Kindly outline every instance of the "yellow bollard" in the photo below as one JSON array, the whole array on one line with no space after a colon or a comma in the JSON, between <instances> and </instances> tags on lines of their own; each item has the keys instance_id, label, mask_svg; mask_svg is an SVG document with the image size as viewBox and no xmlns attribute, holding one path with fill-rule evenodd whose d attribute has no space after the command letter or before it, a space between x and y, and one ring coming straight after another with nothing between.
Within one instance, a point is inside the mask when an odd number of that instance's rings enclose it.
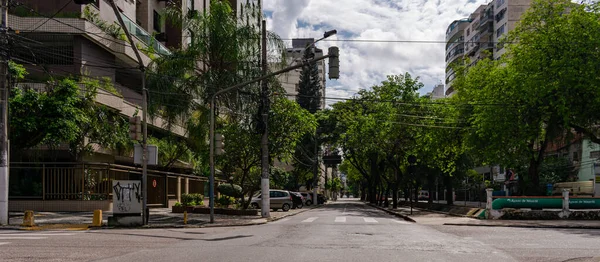
<instances>
[{"instance_id":1,"label":"yellow bollard","mask_svg":"<svg viewBox=\"0 0 600 262\"><path fill-rule=\"evenodd\" d=\"M94 213L93 217L93 221L92 226L95 227L101 227L102 225L102 210L95 210Z\"/></svg>"},{"instance_id":2,"label":"yellow bollard","mask_svg":"<svg viewBox=\"0 0 600 262\"><path fill-rule=\"evenodd\" d=\"M31 227L35 226L34 219L34 212L30 210L28 210L24 212L23 224L21 226L27 227Z\"/></svg>"},{"instance_id":3,"label":"yellow bollard","mask_svg":"<svg viewBox=\"0 0 600 262\"><path fill-rule=\"evenodd\" d=\"M187 224L188 215L186 210L185 212L184 210L184 218L182 219L184 219L183 223L186 224Z\"/></svg>"}]
</instances>

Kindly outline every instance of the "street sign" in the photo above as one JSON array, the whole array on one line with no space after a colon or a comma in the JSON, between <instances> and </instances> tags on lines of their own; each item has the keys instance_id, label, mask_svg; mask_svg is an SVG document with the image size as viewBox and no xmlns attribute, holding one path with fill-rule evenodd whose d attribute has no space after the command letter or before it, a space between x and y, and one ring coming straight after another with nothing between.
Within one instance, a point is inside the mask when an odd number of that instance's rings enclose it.
<instances>
[{"instance_id":1,"label":"street sign","mask_svg":"<svg viewBox=\"0 0 600 262\"><path fill-rule=\"evenodd\" d=\"M156 145L147 145L148 149L148 165L157 165L158 163L158 150ZM142 163L142 156L143 152L142 147L140 144L135 144L134 147L134 164L138 164L141 165Z\"/></svg>"},{"instance_id":2,"label":"street sign","mask_svg":"<svg viewBox=\"0 0 600 262\"><path fill-rule=\"evenodd\" d=\"M152 183L153 187L156 188L157 186L157 182L155 178Z\"/></svg>"}]
</instances>

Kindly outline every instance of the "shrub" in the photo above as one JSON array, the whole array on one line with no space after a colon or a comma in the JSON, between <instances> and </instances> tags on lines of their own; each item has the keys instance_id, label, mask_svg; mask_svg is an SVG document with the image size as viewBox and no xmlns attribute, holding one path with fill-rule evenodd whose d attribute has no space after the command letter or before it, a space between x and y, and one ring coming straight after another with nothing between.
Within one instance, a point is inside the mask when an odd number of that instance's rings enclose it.
<instances>
[{"instance_id":1,"label":"shrub","mask_svg":"<svg viewBox=\"0 0 600 262\"><path fill-rule=\"evenodd\" d=\"M203 195L199 194L182 194L181 199L184 207L185 206L190 206L203 205L203 199L204 199Z\"/></svg>"},{"instance_id":2,"label":"shrub","mask_svg":"<svg viewBox=\"0 0 600 262\"><path fill-rule=\"evenodd\" d=\"M224 207L228 206L235 203L235 198L227 196L222 196L218 198L216 202L219 206Z\"/></svg>"},{"instance_id":3,"label":"shrub","mask_svg":"<svg viewBox=\"0 0 600 262\"><path fill-rule=\"evenodd\" d=\"M242 188L238 185L225 184L221 184L217 186L217 191L226 196L237 198L241 196L242 194Z\"/></svg>"},{"instance_id":4,"label":"shrub","mask_svg":"<svg viewBox=\"0 0 600 262\"><path fill-rule=\"evenodd\" d=\"M182 207L183 206L180 202L176 202L174 205L174 207Z\"/></svg>"}]
</instances>

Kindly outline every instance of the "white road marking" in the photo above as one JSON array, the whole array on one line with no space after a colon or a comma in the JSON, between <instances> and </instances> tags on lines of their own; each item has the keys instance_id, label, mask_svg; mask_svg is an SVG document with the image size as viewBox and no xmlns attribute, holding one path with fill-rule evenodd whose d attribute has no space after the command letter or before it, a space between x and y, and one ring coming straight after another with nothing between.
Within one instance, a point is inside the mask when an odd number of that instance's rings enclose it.
<instances>
[{"instance_id":1,"label":"white road marking","mask_svg":"<svg viewBox=\"0 0 600 262\"><path fill-rule=\"evenodd\" d=\"M313 217L309 218L305 220L301 221L304 223L310 223L316 220L317 219L319 218L317 217Z\"/></svg>"},{"instance_id":2,"label":"white road marking","mask_svg":"<svg viewBox=\"0 0 600 262\"><path fill-rule=\"evenodd\" d=\"M291 220L291 218L285 218L278 220L272 223L280 223L285 222Z\"/></svg>"},{"instance_id":3,"label":"white road marking","mask_svg":"<svg viewBox=\"0 0 600 262\"><path fill-rule=\"evenodd\" d=\"M4 234L0 233L0 237L9 236L71 236L76 234L74 233L8 233Z\"/></svg>"},{"instance_id":4,"label":"white road marking","mask_svg":"<svg viewBox=\"0 0 600 262\"><path fill-rule=\"evenodd\" d=\"M47 239L47 237L23 237L15 236L13 237L0 237L0 240L34 240Z\"/></svg>"},{"instance_id":5,"label":"white road marking","mask_svg":"<svg viewBox=\"0 0 600 262\"><path fill-rule=\"evenodd\" d=\"M393 221L399 224L411 224L409 222L400 220L392 219Z\"/></svg>"},{"instance_id":6,"label":"white road marking","mask_svg":"<svg viewBox=\"0 0 600 262\"><path fill-rule=\"evenodd\" d=\"M0 242L0 246L3 245L10 244L10 242Z\"/></svg>"},{"instance_id":7,"label":"white road marking","mask_svg":"<svg viewBox=\"0 0 600 262\"><path fill-rule=\"evenodd\" d=\"M335 220L335 222L339 222L344 223L346 222L346 217L336 217Z\"/></svg>"},{"instance_id":8,"label":"white road marking","mask_svg":"<svg viewBox=\"0 0 600 262\"><path fill-rule=\"evenodd\" d=\"M378 223L378 221L373 218L363 218L364 220L364 222L369 223Z\"/></svg>"}]
</instances>

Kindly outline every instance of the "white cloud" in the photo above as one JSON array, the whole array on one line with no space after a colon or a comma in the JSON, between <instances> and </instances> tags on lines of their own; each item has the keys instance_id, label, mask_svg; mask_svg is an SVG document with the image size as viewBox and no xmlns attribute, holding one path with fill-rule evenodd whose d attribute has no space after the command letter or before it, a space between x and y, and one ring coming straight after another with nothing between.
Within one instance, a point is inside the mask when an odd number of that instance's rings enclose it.
<instances>
[{"instance_id":1,"label":"white cloud","mask_svg":"<svg viewBox=\"0 0 600 262\"><path fill-rule=\"evenodd\" d=\"M329 40L348 39L402 41L409 42L347 42L325 41L317 45L325 50L332 45L340 47L340 80L327 82L327 96L336 97L347 97L364 88L368 88L385 80L386 75L408 72L412 75L420 77L425 86L423 93L431 91L435 85L444 79L445 59L445 45L441 43L421 43L417 41L444 41L446 28L454 20L464 18L487 0L313 0L263 0L265 11L273 12L273 18L269 20L269 28L285 39L300 37L320 38L325 30L337 29L339 34Z\"/></svg>"}]
</instances>

